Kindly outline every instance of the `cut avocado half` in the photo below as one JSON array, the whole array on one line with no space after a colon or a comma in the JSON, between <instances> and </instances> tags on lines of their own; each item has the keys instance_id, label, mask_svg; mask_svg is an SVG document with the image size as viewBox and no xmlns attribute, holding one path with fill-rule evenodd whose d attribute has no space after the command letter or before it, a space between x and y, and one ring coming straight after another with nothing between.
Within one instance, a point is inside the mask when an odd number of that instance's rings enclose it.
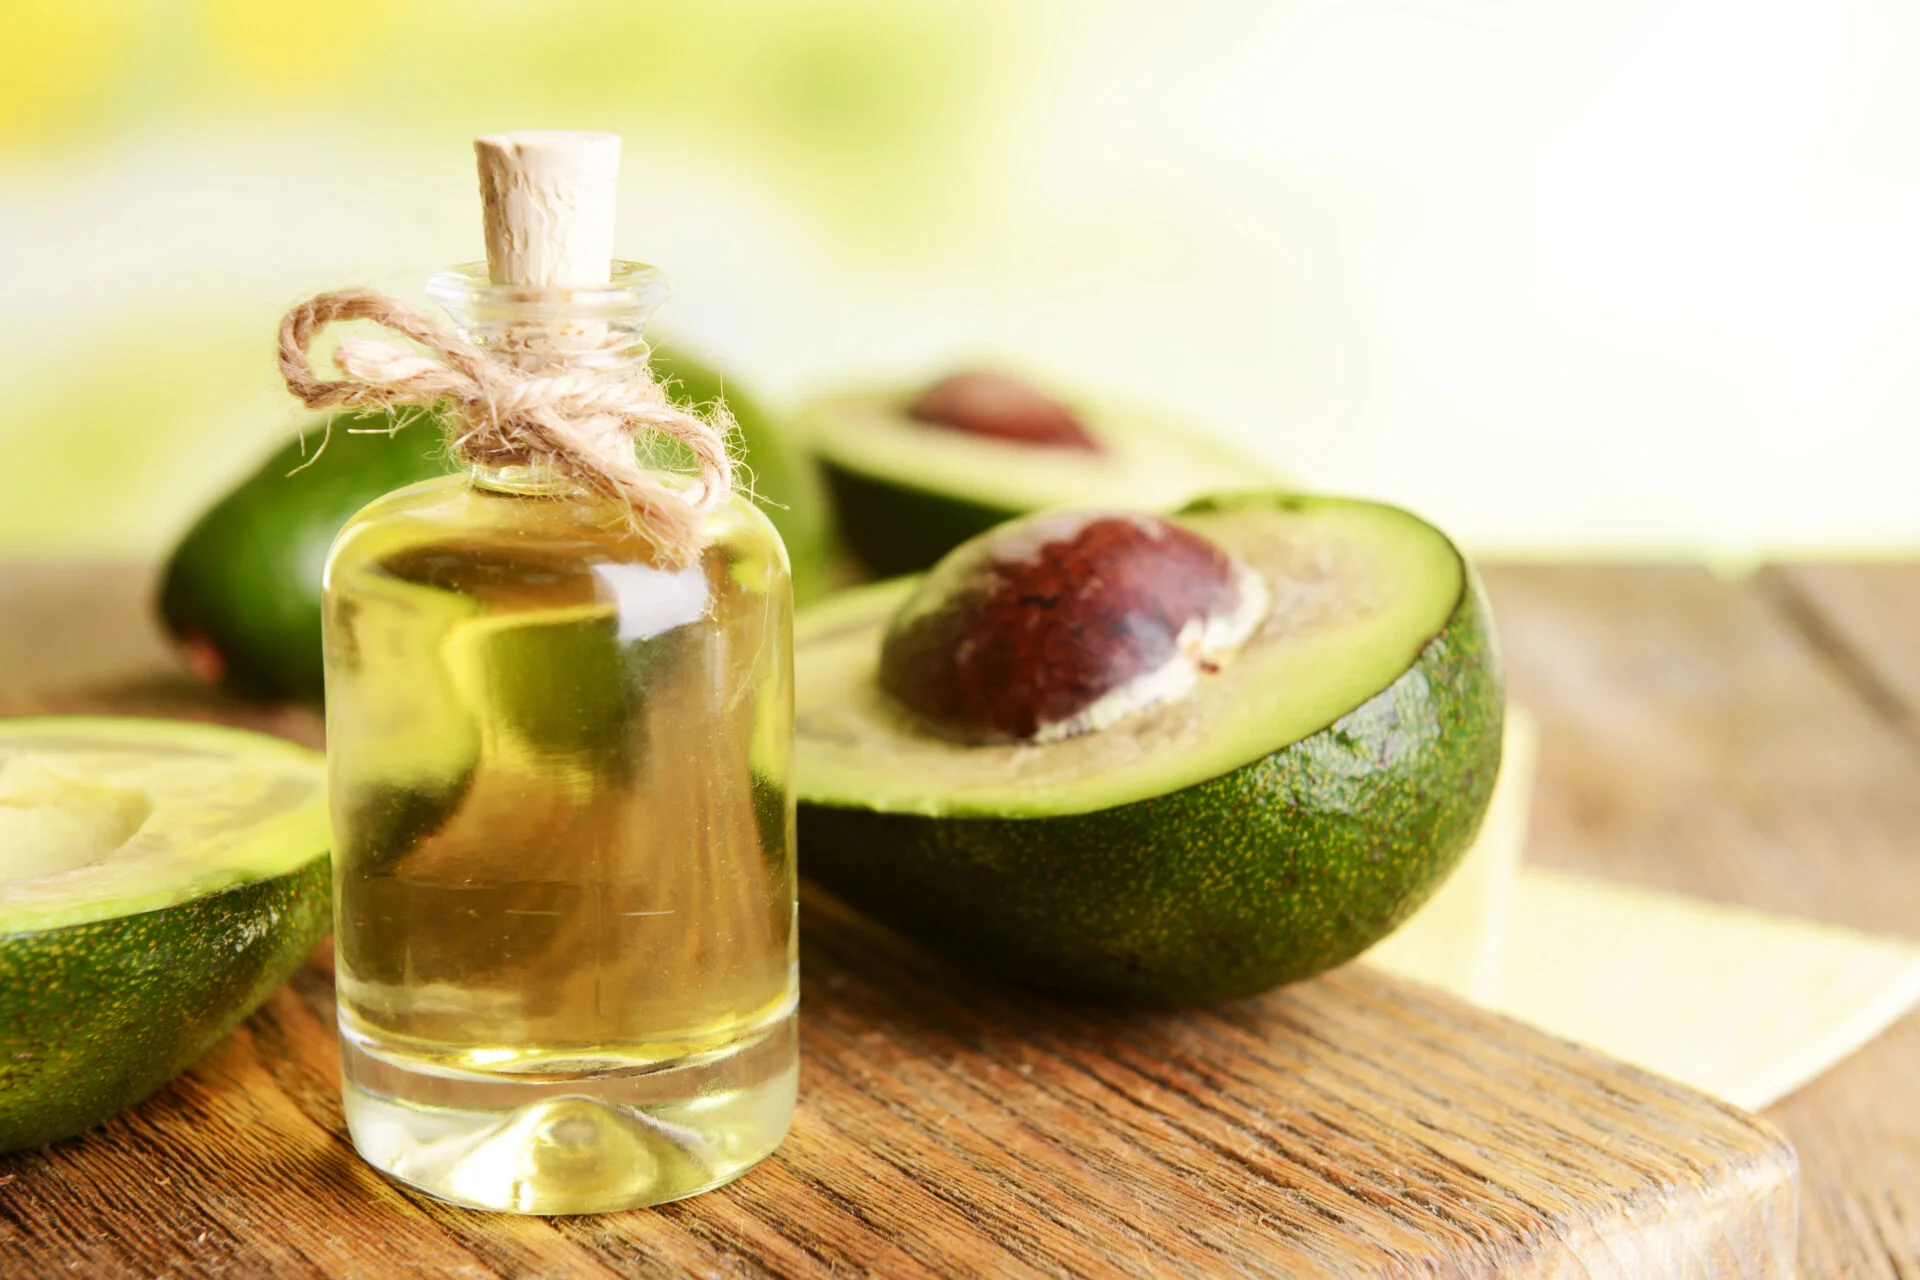
<instances>
[{"instance_id":1,"label":"cut avocado half","mask_svg":"<svg viewBox=\"0 0 1920 1280\"><path fill-rule=\"evenodd\" d=\"M0 721L0 1151L39 1145L88 1129L141 1099L199 1057L291 974L330 927L324 759L317 753L253 733L170 721L76 717Z\"/></svg>"},{"instance_id":2,"label":"cut avocado half","mask_svg":"<svg viewBox=\"0 0 1920 1280\"><path fill-rule=\"evenodd\" d=\"M1499 766L1504 699L1488 614L1474 574L1443 533L1391 506L1343 499L1248 494L1197 501L1175 523L1229 551L1265 584L1267 612L1232 661L1176 696L1092 731L1051 741L966 742L929 726L880 687L882 640L919 580L895 581L847 593L804 612L796 623L796 769L802 870L858 906L957 960L1057 991L1162 1004L1217 1002L1308 976L1353 957L1398 925L1444 878L1475 835Z\"/></svg>"},{"instance_id":3,"label":"cut avocado half","mask_svg":"<svg viewBox=\"0 0 1920 1280\"><path fill-rule=\"evenodd\" d=\"M827 475L843 540L859 559L881 575L924 570L958 544L1009 518L1041 509L1090 506L1163 510L1203 493L1279 480L1272 468L1206 436L1147 414L1097 406L1075 406L1072 417L1077 436L1094 447L1024 442L931 424L912 415L928 394L919 391L883 390L843 395L817 402L804 413L800 426Z\"/></svg>"}]
</instances>

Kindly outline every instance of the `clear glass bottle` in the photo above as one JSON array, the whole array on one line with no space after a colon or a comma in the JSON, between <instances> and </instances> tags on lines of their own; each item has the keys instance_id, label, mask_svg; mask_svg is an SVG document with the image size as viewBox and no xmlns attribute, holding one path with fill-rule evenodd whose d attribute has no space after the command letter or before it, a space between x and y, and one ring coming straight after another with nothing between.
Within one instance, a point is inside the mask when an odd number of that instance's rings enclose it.
<instances>
[{"instance_id":1,"label":"clear glass bottle","mask_svg":"<svg viewBox=\"0 0 1920 1280\"><path fill-rule=\"evenodd\" d=\"M795 870L791 784L791 604L785 550L769 521L740 495L711 510L705 554L686 568L663 564L621 508L535 466L476 470L403 488L367 506L339 534L326 570L327 721L335 834L336 955L346 1117L358 1151L377 1168L440 1197L480 1208L537 1213L595 1212L665 1202L725 1183L773 1151L787 1130L796 1092ZM644 361L640 326L661 290L650 268L618 263L609 287L556 291L490 284L483 266L441 273L429 288L469 340L531 368Z\"/></svg>"}]
</instances>

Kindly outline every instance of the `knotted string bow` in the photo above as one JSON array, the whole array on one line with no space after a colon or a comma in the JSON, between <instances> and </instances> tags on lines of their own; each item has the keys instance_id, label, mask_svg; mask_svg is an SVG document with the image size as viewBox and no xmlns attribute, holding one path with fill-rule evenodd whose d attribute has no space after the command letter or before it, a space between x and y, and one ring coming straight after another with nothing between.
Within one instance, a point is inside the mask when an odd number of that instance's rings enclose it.
<instances>
[{"instance_id":1,"label":"knotted string bow","mask_svg":"<svg viewBox=\"0 0 1920 1280\"><path fill-rule=\"evenodd\" d=\"M279 362L288 390L312 409L450 405L449 446L457 458L491 466L526 464L538 459L583 487L626 505L636 528L669 560L683 565L705 546L702 513L732 493L734 464L727 447L733 423L721 406L706 419L675 406L644 366L628 368L566 367L548 373L523 370L459 338L407 304L368 288L325 292L289 310L281 325ZM341 379L318 378L308 355L313 338L329 323L368 319L415 341L431 355L377 341L345 338L332 357ZM702 474L696 486L672 485L638 463L635 439L653 431L676 439L694 455Z\"/></svg>"}]
</instances>

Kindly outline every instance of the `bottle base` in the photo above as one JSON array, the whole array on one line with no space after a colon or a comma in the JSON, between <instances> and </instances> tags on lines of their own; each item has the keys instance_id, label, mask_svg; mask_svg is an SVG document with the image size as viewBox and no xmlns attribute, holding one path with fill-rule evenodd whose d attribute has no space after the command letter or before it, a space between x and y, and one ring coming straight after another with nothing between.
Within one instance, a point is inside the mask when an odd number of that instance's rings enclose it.
<instances>
[{"instance_id":1,"label":"bottle base","mask_svg":"<svg viewBox=\"0 0 1920 1280\"><path fill-rule=\"evenodd\" d=\"M773 1152L787 1131L797 1092L796 1032L791 1014L751 1041L726 1052L677 1063L635 1065L599 1060L536 1076L428 1069L353 1034L343 1034L342 1094L349 1131L360 1156L387 1175L445 1201L483 1210L539 1215L598 1213L665 1203L722 1186Z\"/></svg>"}]
</instances>

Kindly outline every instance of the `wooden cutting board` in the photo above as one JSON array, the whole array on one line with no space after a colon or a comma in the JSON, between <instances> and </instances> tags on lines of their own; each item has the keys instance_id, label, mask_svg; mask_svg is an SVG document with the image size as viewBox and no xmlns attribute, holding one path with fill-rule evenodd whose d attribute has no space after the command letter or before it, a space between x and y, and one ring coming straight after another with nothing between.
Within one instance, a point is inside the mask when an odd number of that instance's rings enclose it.
<instances>
[{"instance_id":1,"label":"wooden cutting board","mask_svg":"<svg viewBox=\"0 0 1920 1280\"><path fill-rule=\"evenodd\" d=\"M167 1089L106 1127L40 1152L0 1158L0 1276L446 1277L565 1276L1268 1276L1307 1280L1365 1277L1787 1278L1793 1274L1797 1171L1793 1151L1767 1123L1696 1093L1420 989L1352 968L1259 999L1200 1013L1127 1012L1062 1004L973 980L812 891L803 900L803 1095L791 1137L775 1157L729 1188L658 1210L552 1221L491 1215L440 1204L388 1183L353 1156L340 1115L330 971L323 953L229 1040ZM162 672L88 696L14 693L0 698L0 713L118 710L243 721L311 740L317 727L300 713L255 713L208 698Z\"/></svg>"}]
</instances>

